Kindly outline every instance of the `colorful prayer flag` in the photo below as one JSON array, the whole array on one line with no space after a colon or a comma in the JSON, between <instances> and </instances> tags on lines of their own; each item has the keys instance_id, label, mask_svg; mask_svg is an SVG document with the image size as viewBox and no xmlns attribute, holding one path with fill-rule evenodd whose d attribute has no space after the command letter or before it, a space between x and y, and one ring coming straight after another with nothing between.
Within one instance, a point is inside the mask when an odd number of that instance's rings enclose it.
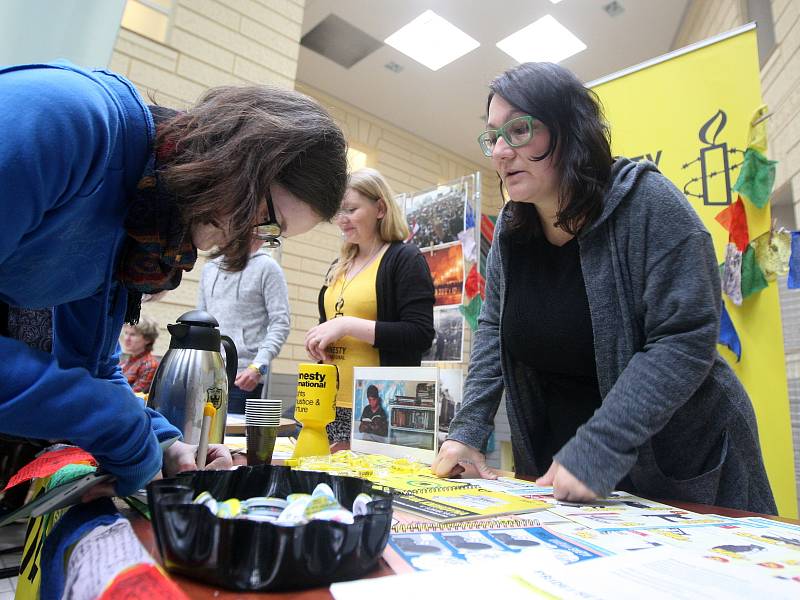
<instances>
[{"instance_id":1,"label":"colorful prayer flag","mask_svg":"<svg viewBox=\"0 0 800 600\"><path fill-rule=\"evenodd\" d=\"M730 205L725 209L716 215L715 219L729 232L729 242L735 243L738 249L743 252L749 242L749 234L745 206L740 196L736 202Z\"/></svg>"},{"instance_id":2,"label":"colorful prayer flag","mask_svg":"<svg viewBox=\"0 0 800 600\"><path fill-rule=\"evenodd\" d=\"M739 305L742 303L742 253L734 243L728 243L726 247L726 254L723 271L722 282L722 291L730 297L734 304Z\"/></svg>"},{"instance_id":3,"label":"colorful prayer flag","mask_svg":"<svg viewBox=\"0 0 800 600\"><path fill-rule=\"evenodd\" d=\"M767 232L752 240L751 245L754 249L757 262L768 281L774 281L777 277L788 273L791 250L791 242L792 236L790 232L782 230Z\"/></svg>"},{"instance_id":4,"label":"colorful prayer flag","mask_svg":"<svg viewBox=\"0 0 800 600\"><path fill-rule=\"evenodd\" d=\"M737 356L737 363L741 360L742 349L740 340L727 310L724 302L723 302L720 322L719 343L729 348Z\"/></svg>"},{"instance_id":5,"label":"colorful prayer flag","mask_svg":"<svg viewBox=\"0 0 800 600\"><path fill-rule=\"evenodd\" d=\"M468 274L465 283L465 294L467 299L470 300L478 294L480 294L481 299L485 299L485 281L482 275L478 271L476 265L473 265Z\"/></svg>"},{"instance_id":6,"label":"colorful prayer flag","mask_svg":"<svg viewBox=\"0 0 800 600\"><path fill-rule=\"evenodd\" d=\"M477 295L467 304L459 306L459 309L473 332L477 329L478 319L482 304L481 296Z\"/></svg>"},{"instance_id":7,"label":"colorful prayer flag","mask_svg":"<svg viewBox=\"0 0 800 600\"><path fill-rule=\"evenodd\" d=\"M745 152L744 160L737 180L732 189L748 199L758 208L763 208L768 202L774 184L777 161L770 160L753 148L748 148Z\"/></svg>"},{"instance_id":8,"label":"colorful prayer flag","mask_svg":"<svg viewBox=\"0 0 800 600\"><path fill-rule=\"evenodd\" d=\"M752 246L748 246L742 257L741 268L741 295L743 299L767 287L768 283L757 262L755 252Z\"/></svg>"},{"instance_id":9,"label":"colorful prayer flag","mask_svg":"<svg viewBox=\"0 0 800 600\"><path fill-rule=\"evenodd\" d=\"M790 289L795 289L800 288L800 231L792 231L791 248L791 254L789 262L789 271L787 281L787 287Z\"/></svg>"}]
</instances>

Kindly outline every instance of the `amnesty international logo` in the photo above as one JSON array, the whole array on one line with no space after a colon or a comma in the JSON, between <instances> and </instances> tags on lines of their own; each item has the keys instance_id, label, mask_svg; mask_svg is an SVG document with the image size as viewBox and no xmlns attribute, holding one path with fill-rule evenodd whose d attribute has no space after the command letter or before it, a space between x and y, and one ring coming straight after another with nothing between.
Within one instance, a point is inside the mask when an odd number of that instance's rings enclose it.
<instances>
[{"instance_id":1,"label":"amnesty international logo","mask_svg":"<svg viewBox=\"0 0 800 600\"><path fill-rule=\"evenodd\" d=\"M683 191L686 196L702 199L704 205L728 205L732 202L731 191L731 173L742 165L742 159L737 162L732 161L733 155L737 154L744 155L742 150L728 145L724 140L723 132L728 122L726 112L720 109L703 124L698 133L699 138L703 145L698 156L693 160L682 165L682 169L688 171L687 175L694 175L683 185Z\"/></svg>"}]
</instances>

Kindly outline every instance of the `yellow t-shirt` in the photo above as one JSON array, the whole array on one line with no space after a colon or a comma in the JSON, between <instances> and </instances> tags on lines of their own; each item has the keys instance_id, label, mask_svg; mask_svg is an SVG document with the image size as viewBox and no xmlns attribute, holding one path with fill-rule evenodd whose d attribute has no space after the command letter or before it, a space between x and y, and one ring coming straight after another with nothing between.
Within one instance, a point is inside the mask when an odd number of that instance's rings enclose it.
<instances>
[{"instance_id":1,"label":"yellow t-shirt","mask_svg":"<svg viewBox=\"0 0 800 600\"><path fill-rule=\"evenodd\" d=\"M340 275L327 289L324 298L325 315L328 320L337 316L336 304L341 300L340 316L350 316L375 321L377 319L376 276L385 248L374 261L346 283ZM353 409L353 368L357 366L380 366L379 352L372 345L349 336L345 336L328 347L327 350L339 372L339 389L336 399L336 407Z\"/></svg>"}]
</instances>

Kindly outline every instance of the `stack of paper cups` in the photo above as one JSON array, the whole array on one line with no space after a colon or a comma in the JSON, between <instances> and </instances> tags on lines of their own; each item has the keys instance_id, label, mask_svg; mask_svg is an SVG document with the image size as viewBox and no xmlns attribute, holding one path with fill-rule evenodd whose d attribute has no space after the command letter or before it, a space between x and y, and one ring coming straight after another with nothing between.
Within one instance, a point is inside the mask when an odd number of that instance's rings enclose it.
<instances>
[{"instance_id":1,"label":"stack of paper cups","mask_svg":"<svg viewBox=\"0 0 800 600\"><path fill-rule=\"evenodd\" d=\"M245 406L245 415L247 454L248 466L270 464L280 421L281 407L281 401L273 399L247 398Z\"/></svg>"},{"instance_id":2,"label":"stack of paper cups","mask_svg":"<svg viewBox=\"0 0 800 600\"><path fill-rule=\"evenodd\" d=\"M281 399L247 398L245 408L245 424L250 425L259 426L278 427L280 423L281 409Z\"/></svg>"}]
</instances>

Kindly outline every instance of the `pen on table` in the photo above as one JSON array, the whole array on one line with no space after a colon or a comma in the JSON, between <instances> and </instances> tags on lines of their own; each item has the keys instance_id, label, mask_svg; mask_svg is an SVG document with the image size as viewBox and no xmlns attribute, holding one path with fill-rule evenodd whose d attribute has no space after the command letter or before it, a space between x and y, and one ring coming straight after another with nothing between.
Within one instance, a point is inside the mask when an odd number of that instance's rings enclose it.
<instances>
[{"instance_id":1,"label":"pen on table","mask_svg":"<svg viewBox=\"0 0 800 600\"><path fill-rule=\"evenodd\" d=\"M211 422L216 413L216 410L210 402L206 402L203 413L203 417L200 435L200 439L197 453L196 462L198 470L202 470L205 466L208 447L211 424Z\"/></svg>"}]
</instances>

